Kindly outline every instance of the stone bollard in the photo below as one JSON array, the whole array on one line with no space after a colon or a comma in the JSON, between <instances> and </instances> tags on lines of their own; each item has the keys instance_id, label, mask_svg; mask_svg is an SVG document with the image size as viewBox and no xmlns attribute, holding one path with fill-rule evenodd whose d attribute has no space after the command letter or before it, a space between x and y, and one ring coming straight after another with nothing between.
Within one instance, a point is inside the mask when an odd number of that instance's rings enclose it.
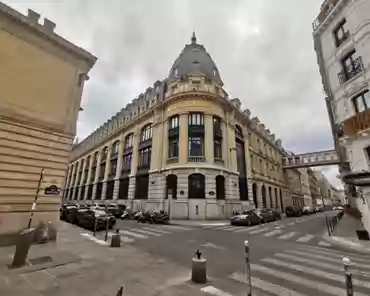
<instances>
[{"instance_id":1,"label":"stone bollard","mask_svg":"<svg viewBox=\"0 0 370 296\"><path fill-rule=\"evenodd\" d=\"M28 253L31 245L34 240L35 232L35 228L31 228L25 230L21 232L17 242L16 247L15 253L13 259L12 266L15 267L20 267L24 265L25 265Z\"/></svg>"},{"instance_id":2,"label":"stone bollard","mask_svg":"<svg viewBox=\"0 0 370 296\"><path fill-rule=\"evenodd\" d=\"M192 259L192 279L191 277L192 282L199 284L203 284L207 282L206 261L207 263L206 259L202 258L201 257L202 253L198 250L195 252L196 257Z\"/></svg>"},{"instance_id":3,"label":"stone bollard","mask_svg":"<svg viewBox=\"0 0 370 296\"><path fill-rule=\"evenodd\" d=\"M119 229L116 229L116 234L112 235L111 242L111 247L120 247L121 245L121 237L119 233Z\"/></svg>"}]
</instances>

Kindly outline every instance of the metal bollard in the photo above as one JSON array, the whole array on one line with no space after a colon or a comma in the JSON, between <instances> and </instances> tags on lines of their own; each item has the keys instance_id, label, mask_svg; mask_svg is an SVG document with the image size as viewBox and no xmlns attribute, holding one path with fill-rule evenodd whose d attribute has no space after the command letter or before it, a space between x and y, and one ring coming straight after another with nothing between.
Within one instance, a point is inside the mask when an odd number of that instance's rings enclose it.
<instances>
[{"instance_id":1,"label":"metal bollard","mask_svg":"<svg viewBox=\"0 0 370 296\"><path fill-rule=\"evenodd\" d=\"M246 276L247 292L247 296L251 296L252 294L251 279L250 260L250 251L248 239L244 241L245 256L245 260Z\"/></svg>"},{"instance_id":2,"label":"metal bollard","mask_svg":"<svg viewBox=\"0 0 370 296\"><path fill-rule=\"evenodd\" d=\"M116 296L122 296L123 294L123 286L121 286L119 290L117 292Z\"/></svg>"},{"instance_id":3,"label":"metal bollard","mask_svg":"<svg viewBox=\"0 0 370 296\"><path fill-rule=\"evenodd\" d=\"M201 257L202 254L198 249L195 254L196 256L197 257L192 259L192 271L191 278L192 282L200 284L203 284L207 282L206 262L206 259L202 258Z\"/></svg>"},{"instance_id":4,"label":"metal bollard","mask_svg":"<svg viewBox=\"0 0 370 296\"><path fill-rule=\"evenodd\" d=\"M325 219L328 232L328 236L332 236L331 235L329 224L328 218L326 212L325 215Z\"/></svg>"},{"instance_id":5,"label":"metal bollard","mask_svg":"<svg viewBox=\"0 0 370 296\"><path fill-rule=\"evenodd\" d=\"M97 223L97 219L95 216L94 225L94 231L93 235L96 236Z\"/></svg>"},{"instance_id":6,"label":"metal bollard","mask_svg":"<svg viewBox=\"0 0 370 296\"><path fill-rule=\"evenodd\" d=\"M114 235L112 235L111 242L111 247L120 247L121 243L121 237L119 233L119 229L116 229L116 234Z\"/></svg>"},{"instance_id":7,"label":"metal bollard","mask_svg":"<svg viewBox=\"0 0 370 296\"><path fill-rule=\"evenodd\" d=\"M106 230L105 237L105 241L107 241L108 237L109 222L109 218L107 218L106 221Z\"/></svg>"},{"instance_id":8,"label":"metal bollard","mask_svg":"<svg viewBox=\"0 0 370 296\"><path fill-rule=\"evenodd\" d=\"M25 230L20 233L16 246L15 254L14 255L12 265L14 267L20 267L26 264L26 260L28 255L29 250L34 239L35 233L35 228L32 228Z\"/></svg>"},{"instance_id":9,"label":"metal bollard","mask_svg":"<svg viewBox=\"0 0 370 296\"><path fill-rule=\"evenodd\" d=\"M346 257L345 256L342 260L344 266L345 276L345 280L347 296L353 296L354 294L352 280L352 274L349 270L349 267L351 263L350 259Z\"/></svg>"}]
</instances>

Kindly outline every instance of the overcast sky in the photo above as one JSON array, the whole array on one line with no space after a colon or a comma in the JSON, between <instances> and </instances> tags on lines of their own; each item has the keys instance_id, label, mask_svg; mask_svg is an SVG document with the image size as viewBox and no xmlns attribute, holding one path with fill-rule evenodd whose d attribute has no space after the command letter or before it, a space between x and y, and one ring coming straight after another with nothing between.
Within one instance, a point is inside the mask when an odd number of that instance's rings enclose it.
<instances>
[{"instance_id":1,"label":"overcast sky","mask_svg":"<svg viewBox=\"0 0 370 296\"><path fill-rule=\"evenodd\" d=\"M57 23L56 32L72 42L86 49L98 57L98 61L92 71L84 92L82 104L84 111L80 113L78 125L78 136L80 140L85 137L153 83L166 77L174 61L195 30L199 43L203 44L211 55L218 67L226 89L231 97L239 97L243 104L243 108L248 108L274 133L282 139L284 147L296 153L332 149L333 144L312 37L312 23L319 11L322 0L155 0L111 0L107 1L89 0L4 0L5 3L25 14L28 7ZM336 177L338 171L336 167L326 167L321 169L334 185L339 186L340 182Z\"/></svg>"}]
</instances>

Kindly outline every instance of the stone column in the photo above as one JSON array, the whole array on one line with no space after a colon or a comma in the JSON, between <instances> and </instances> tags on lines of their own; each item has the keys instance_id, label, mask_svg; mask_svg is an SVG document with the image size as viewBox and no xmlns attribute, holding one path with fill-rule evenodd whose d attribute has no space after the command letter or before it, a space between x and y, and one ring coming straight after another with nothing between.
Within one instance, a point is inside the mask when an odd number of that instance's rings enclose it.
<instances>
[{"instance_id":1,"label":"stone column","mask_svg":"<svg viewBox=\"0 0 370 296\"><path fill-rule=\"evenodd\" d=\"M213 145L214 147L213 130L213 119L212 115L206 114L204 116L204 121L205 133L204 137L205 157L207 163L213 163L214 161L214 152Z\"/></svg>"},{"instance_id":2,"label":"stone column","mask_svg":"<svg viewBox=\"0 0 370 296\"><path fill-rule=\"evenodd\" d=\"M80 166L81 163L79 161L76 165L76 176L73 181L73 191L72 196L73 200L74 200L76 192L77 189L78 191L78 178ZM76 198L77 201L78 197L78 195Z\"/></svg>"},{"instance_id":3,"label":"stone column","mask_svg":"<svg viewBox=\"0 0 370 296\"><path fill-rule=\"evenodd\" d=\"M160 122L155 124L152 127L152 148L151 153L152 157L151 158L150 171L158 171L161 163L160 155L160 151L163 150L163 142L167 143L167 141L162 137L162 133L161 128L162 130L162 125Z\"/></svg>"},{"instance_id":4,"label":"stone column","mask_svg":"<svg viewBox=\"0 0 370 296\"><path fill-rule=\"evenodd\" d=\"M81 178L79 186L79 190L77 199L79 200L83 200L83 195L81 198L81 195L82 187L86 185L84 183L84 179L86 164L86 159L82 159L84 160L83 162Z\"/></svg>"},{"instance_id":5,"label":"stone column","mask_svg":"<svg viewBox=\"0 0 370 296\"><path fill-rule=\"evenodd\" d=\"M223 119L221 123L222 134L223 138L222 139L222 155L224 162L226 168L229 168L230 152L228 144L227 134L226 130L227 128L226 123Z\"/></svg>"},{"instance_id":6,"label":"stone column","mask_svg":"<svg viewBox=\"0 0 370 296\"><path fill-rule=\"evenodd\" d=\"M65 186L65 190L69 189L68 190L68 195L70 194L70 189L69 191L72 176L72 172L73 168L70 164L68 167L67 178ZM69 195L68 197L64 192L64 198L67 199L68 199Z\"/></svg>"},{"instance_id":7,"label":"stone column","mask_svg":"<svg viewBox=\"0 0 370 296\"><path fill-rule=\"evenodd\" d=\"M161 163L160 170L165 167L166 167L167 163L168 155L168 150L169 146L168 141L168 118L163 124L163 135L162 142L163 144L162 149L160 155L161 160L160 158ZM179 127L180 132L181 131L181 127ZM179 150L180 148L180 142L179 144Z\"/></svg>"},{"instance_id":8,"label":"stone column","mask_svg":"<svg viewBox=\"0 0 370 296\"><path fill-rule=\"evenodd\" d=\"M263 183L259 182L256 182L257 193L257 197L258 207L261 208L263 207L262 189L262 187Z\"/></svg>"},{"instance_id":9,"label":"stone column","mask_svg":"<svg viewBox=\"0 0 370 296\"><path fill-rule=\"evenodd\" d=\"M111 141L108 145L108 151L106 161L104 176L102 188L102 195L101 199L104 200L105 200L107 185L107 183L109 175L111 165L110 161L112 152L112 144Z\"/></svg>"},{"instance_id":10,"label":"stone column","mask_svg":"<svg viewBox=\"0 0 370 296\"><path fill-rule=\"evenodd\" d=\"M94 182L92 194L92 201L94 202L96 195L97 184L99 179L100 166L102 154L102 151L100 150L98 151L97 160L95 174L94 178Z\"/></svg>"},{"instance_id":11,"label":"stone column","mask_svg":"<svg viewBox=\"0 0 370 296\"><path fill-rule=\"evenodd\" d=\"M134 138L133 155L132 153L131 169L129 185L128 199L132 202L133 198L134 200L135 192L136 176L138 163L139 155L139 148L140 142L141 132L139 128L137 128L135 132Z\"/></svg>"},{"instance_id":12,"label":"stone column","mask_svg":"<svg viewBox=\"0 0 370 296\"><path fill-rule=\"evenodd\" d=\"M228 141L229 145L229 150L225 152L229 154L230 162L229 170L232 172L237 173L237 165L236 146L235 133L235 129L232 124L231 126L229 123L228 130L228 139L225 139Z\"/></svg>"},{"instance_id":13,"label":"stone column","mask_svg":"<svg viewBox=\"0 0 370 296\"><path fill-rule=\"evenodd\" d=\"M120 138L119 147L117 163L117 167L115 177L114 185L113 200L117 200L118 199L119 191L120 179L123 163L124 142L124 135L122 134L121 133Z\"/></svg>"},{"instance_id":14,"label":"stone column","mask_svg":"<svg viewBox=\"0 0 370 296\"><path fill-rule=\"evenodd\" d=\"M180 129L179 134L179 164L185 164L187 163L188 155L188 114L181 114L179 120L179 125Z\"/></svg>"},{"instance_id":15,"label":"stone column","mask_svg":"<svg viewBox=\"0 0 370 296\"><path fill-rule=\"evenodd\" d=\"M87 200L88 190L88 185L90 185L91 174L92 172L92 167L93 161L92 161L93 156L91 156L90 159L88 171L86 180L86 184L87 188L85 188L84 200Z\"/></svg>"}]
</instances>

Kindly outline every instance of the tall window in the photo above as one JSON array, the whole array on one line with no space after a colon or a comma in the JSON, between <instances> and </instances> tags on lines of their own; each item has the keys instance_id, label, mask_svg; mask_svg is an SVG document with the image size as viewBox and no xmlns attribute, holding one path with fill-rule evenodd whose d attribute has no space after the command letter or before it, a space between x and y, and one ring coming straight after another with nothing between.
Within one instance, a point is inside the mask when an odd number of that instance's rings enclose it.
<instances>
[{"instance_id":1,"label":"tall window","mask_svg":"<svg viewBox=\"0 0 370 296\"><path fill-rule=\"evenodd\" d=\"M145 126L144 127L141 132L141 142L142 142L152 139L152 126L153 125L149 124Z\"/></svg>"},{"instance_id":2,"label":"tall window","mask_svg":"<svg viewBox=\"0 0 370 296\"><path fill-rule=\"evenodd\" d=\"M202 113L190 113L188 118L189 126L203 126L204 124L204 117Z\"/></svg>"},{"instance_id":3,"label":"tall window","mask_svg":"<svg viewBox=\"0 0 370 296\"><path fill-rule=\"evenodd\" d=\"M169 119L168 132L168 146L169 144L168 151L168 158L171 159L177 158L179 155L179 117L180 116L176 115Z\"/></svg>"},{"instance_id":4,"label":"tall window","mask_svg":"<svg viewBox=\"0 0 370 296\"><path fill-rule=\"evenodd\" d=\"M123 156L122 173L130 172L131 170L132 153L128 153Z\"/></svg>"},{"instance_id":5,"label":"tall window","mask_svg":"<svg viewBox=\"0 0 370 296\"><path fill-rule=\"evenodd\" d=\"M338 25L333 32L334 34L335 42L337 47L338 47L348 39L349 33L348 29L346 29L346 21L344 18Z\"/></svg>"},{"instance_id":6,"label":"tall window","mask_svg":"<svg viewBox=\"0 0 370 296\"><path fill-rule=\"evenodd\" d=\"M148 167L150 166L151 158L151 146L143 148L139 152L139 161L138 166L141 167Z\"/></svg>"},{"instance_id":7,"label":"tall window","mask_svg":"<svg viewBox=\"0 0 370 296\"><path fill-rule=\"evenodd\" d=\"M362 61L361 57L356 57L356 52L354 49L341 60L343 70L337 75L339 75L340 83L343 83L350 79L359 73L363 71L363 68Z\"/></svg>"},{"instance_id":8,"label":"tall window","mask_svg":"<svg viewBox=\"0 0 370 296\"><path fill-rule=\"evenodd\" d=\"M238 125L236 125L235 128L235 135L236 151L237 167L239 174L238 178L239 188L239 194L240 200L248 200L248 185L247 178L246 159L244 141L244 137L242 128Z\"/></svg>"},{"instance_id":9,"label":"tall window","mask_svg":"<svg viewBox=\"0 0 370 296\"><path fill-rule=\"evenodd\" d=\"M108 147L107 146L103 148L102 157L101 161L104 162L106 161L108 153Z\"/></svg>"},{"instance_id":10,"label":"tall window","mask_svg":"<svg viewBox=\"0 0 370 296\"><path fill-rule=\"evenodd\" d=\"M222 158L222 133L221 120L219 117L215 116L213 118L213 128L214 148L214 158L217 160L221 160Z\"/></svg>"},{"instance_id":11,"label":"tall window","mask_svg":"<svg viewBox=\"0 0 370 296\"><path fill-rule=\"evenodd\" d=\"M190 157L204 157L204 115L201 113L190 113L188 117L188 154L190 158L188 158L188 160L193 161L194 159Z\"/></svg>"},{"instance_id":12,"label":"tall window","mask_svg":"<svg viewBox=\"0 0 370 296\"><path fill-rule=\"evenodd\" d=\"M204 156L204 138L203 136L199 136L193 135L195 136L189 136L189 143L188 147L189 147L188 155L191 156Z\"/></svg>"},{"instance_id":13,"label":"tall window","mask_svg":"<svg viewBox=\"0 0 370 296\"><path fill-rule=\"evenodd\" d=\"M356 113L358 113L370 108L370 99L369 90L366 90L352 99L354 108Z\"/></svg>"},{"instance_id":14,"label":"tall window","mask_svg":"<svg viewBox=\"0 0 370 296\"><path fill-rule=\"evenodd\" d=\"M134 143L134 135L135 134L132 133L128 134L125 138L124 145L124 149L128 149L133 147Z\"/></svg>"},{"instance_id":15,"label":"tall window","mask_svg":"<svg viewBox=\"0 0 370 296\"><path fill-rule=\"evenodd\" d=\"M119 142L118 140L114 142L112 146L112 155L117 155L119 151Z\"/></svg>"}]
</instances>

